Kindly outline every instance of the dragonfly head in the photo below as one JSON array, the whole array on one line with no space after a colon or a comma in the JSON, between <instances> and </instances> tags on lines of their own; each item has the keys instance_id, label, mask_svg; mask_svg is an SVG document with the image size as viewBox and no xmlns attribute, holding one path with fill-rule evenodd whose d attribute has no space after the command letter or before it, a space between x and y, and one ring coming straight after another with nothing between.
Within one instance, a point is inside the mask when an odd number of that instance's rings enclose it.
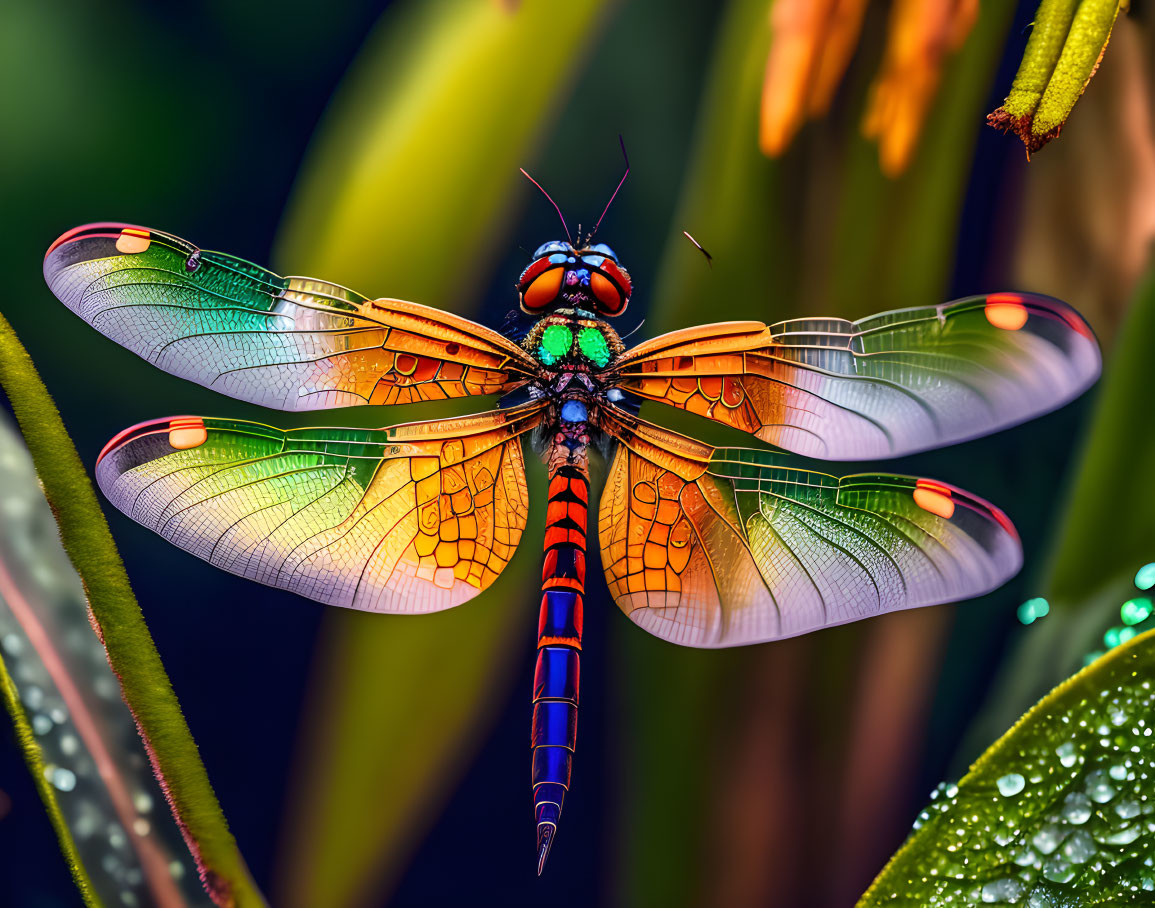
<instances>
[{"instance_id":1,"label":"dragonfly head","mask_svg":"<svg viewBox=\"0 0 1155 908\"><path fill-rule=\"evenodd\" d=\"M543 314L561 306L596 311L601 317L615 317L625 312L632 290L632 283L626 270L620 265L614 252L609 246L601 243L576 247L567 241L549 241L537 249L530 264L523 272L517 284L522 310L530 314Z\"/></svg>"}]
</instances>

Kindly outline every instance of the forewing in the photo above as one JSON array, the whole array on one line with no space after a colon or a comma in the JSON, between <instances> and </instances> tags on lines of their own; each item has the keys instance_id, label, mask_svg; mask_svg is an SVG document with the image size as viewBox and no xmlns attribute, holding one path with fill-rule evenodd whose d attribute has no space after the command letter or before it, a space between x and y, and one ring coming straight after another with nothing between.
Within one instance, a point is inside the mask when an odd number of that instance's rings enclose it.
<instances>
[{"instance_id":1,"label":"forewing","mask_svg":"<svg viewBox=\"0 0 1155 908\"><path fill-rule=\"evenodd\" d=\"M319 428L284 431L252 422L191 417L160 420L131 428L110 442L97 463L96 478L106 496L124 513L183 549L226 571L328 604L379 612L426 613L459 605L489 586L509 561L525 527L527 497L520 437L540 418L537 406L435 422L413 423L379 430Z\"/></svg>"},{"instance_id":2,"label":"forewing","mask_svg":"<svg viewBox=\"0 0 1155 908\"><path fill-rule=\"evenodd\" d=\"M243 260L217 252L204 251L169 233L118 224L93 224L66 233L50 249L44 261L44 276L53 293L94 328L163 370L243 400L282 410L308 410L369 404L398 404L471 395L500 394L519 387L536 368L531 358L507 338L466 319L428 307L395 300L370 300L342 286L307 278L283 277Z\"/></svg>"},{"instance_id":3,"label":"forewing","mask_svg":"<svg viewBox=\"0 0 1155 908\"><path fill-rule=\"evenodd\" d=\"M762 440L794 452L823 459L850 460L892 457L977 437L1038 416L1076 397L1096 379L1100 366L1099 347L1089 327L1075 311L1058 300L1036 295L1007 293L966 298L937 306L884 313L855 322L807 317L767 327L757 321L708 325L663 335L627 352L614 368L616 383L640 396L684 409L749 432Z\"/></svg>"},{"instance_id":4,"label":"forewing","mask_svg":"<svg viewBox=\"0 0 1155 908\"><path fill-rule=\"evenodd\" d=\"M880 474L837 477L801 468L793 455L761 450L708 447L655 426L623 418L612 428L621 443L613 460L600 506L599 525L603 562L611 594L632 620L648 631L671 642L698 647L719 647L775 640L892 611L973 597L994 589L1015 574L1022 563L1019 540L1007 517L989 504L954 487L928 480Z\"/></svg>"}]
</instances>

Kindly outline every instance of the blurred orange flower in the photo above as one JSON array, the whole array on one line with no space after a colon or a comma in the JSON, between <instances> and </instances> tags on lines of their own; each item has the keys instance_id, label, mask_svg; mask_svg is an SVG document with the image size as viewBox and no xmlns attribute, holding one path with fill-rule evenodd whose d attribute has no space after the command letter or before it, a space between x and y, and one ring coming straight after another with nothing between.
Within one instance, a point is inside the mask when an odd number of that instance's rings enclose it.
<instances>
[{"instance_id":1,"label":"blurred orange flower","mask_svg":"<svg viewBox=\"0 0 1155 908\"><path fill-rule=\"evenodd\" d=\"M761 111L760 146L765 155L776 156L784 152L805 120L825 113L848 64L859 35L867 0L773 0L770 10L771 46L765 75Z\"/></svg>"},{"instance_id":2,"label":"blurred orange flower","mask_svg":"<svg viewBox=\"0 0 1155 908\"><path fill-rule=\"evenodd\" d=\"M889 176L898 176L910 162L932 101L938 89L945 57L961 47L978 17L979 0L893 0L884 61L872 87L862 126L864 135L879 142L881 169ZM806 118L825 114L849 62L861 30L867 0L774 0L769 11L772 40L764 81L761 114L760 145L765 154L776 157L786 149Z\"/></svg>"}]
</instances>

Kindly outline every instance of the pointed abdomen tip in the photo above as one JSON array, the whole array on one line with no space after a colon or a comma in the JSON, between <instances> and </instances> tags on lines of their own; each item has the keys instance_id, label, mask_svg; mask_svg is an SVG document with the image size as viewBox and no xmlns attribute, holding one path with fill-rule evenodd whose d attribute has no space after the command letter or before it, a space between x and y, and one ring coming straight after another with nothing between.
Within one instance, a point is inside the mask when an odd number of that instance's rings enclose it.
<instances>
[{"instance_id":1,"label":"pointed abdomen tip","mask_svg":"<svg viewBox=\"0 0 1155 908\"><path fill-rule=\"evenodd\" d=\"M537 848L538 856L537 873L539 877L542 873L550 851L556 827L553 824L548 823L537 826Z\"/></svg>"}]
</instances>

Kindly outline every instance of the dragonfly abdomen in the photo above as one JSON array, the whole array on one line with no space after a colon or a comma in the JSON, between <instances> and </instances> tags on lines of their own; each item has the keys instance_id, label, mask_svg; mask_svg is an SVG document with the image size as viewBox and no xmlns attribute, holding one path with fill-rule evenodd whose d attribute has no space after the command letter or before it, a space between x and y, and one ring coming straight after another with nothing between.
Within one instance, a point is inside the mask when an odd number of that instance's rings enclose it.
<instances>
[{"instance_id":1,"label":"dragonfly abdomen","mask_svg":"<svg viewBox=\"0 0 1155 908\"><path fill-rule=\"evenodd\" d=\"M584 449L579 457L551 463L537 657L534 682L532 733L532 775L537 832L538 870L540 874L551 847L570 780L572 760L576 742L589 480Z\"/></svg>"}]
</instances>

